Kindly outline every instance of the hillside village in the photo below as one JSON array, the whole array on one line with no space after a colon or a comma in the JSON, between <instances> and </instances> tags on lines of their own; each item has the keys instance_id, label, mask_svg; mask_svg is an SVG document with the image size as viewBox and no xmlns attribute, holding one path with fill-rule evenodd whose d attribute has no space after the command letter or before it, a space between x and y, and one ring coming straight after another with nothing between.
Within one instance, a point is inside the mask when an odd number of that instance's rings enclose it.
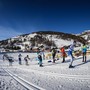
<instances>
[{"instance_id":1,"label":"hillside village","mask_svg":"<svg viewBox=\"0 0 90 90\"><path fill-rule=\"evenodd\" d=\"M86 42L89 46L90 40L90 31L88 30L78 35L71 34L59 32L49 31L44 31L34 32L30 34L25 34L18 36L14 37L4 40L0 41L0 52L10 52L25 51L30 51L28 52L32 51L36 51L38 47L39 48L44 48L45 50L50 49L53 47L58 48L60 48L62 45L65 46L66 50L71 43L72 45L72 43L75 39L77 42L77 47L79 47L83 44L82 43Z\"/></svg>"}]
</instances>

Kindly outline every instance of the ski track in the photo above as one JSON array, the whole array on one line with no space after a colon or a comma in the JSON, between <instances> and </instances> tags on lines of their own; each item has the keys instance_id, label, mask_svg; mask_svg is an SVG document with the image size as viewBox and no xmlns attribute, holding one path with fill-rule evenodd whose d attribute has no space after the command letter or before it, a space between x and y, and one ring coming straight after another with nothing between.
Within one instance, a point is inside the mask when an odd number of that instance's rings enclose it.
<instances>
[{"instance_id":1,"label":"ski track","mask_svg":"<svg viewBox=\"0 0 90 90\"><path fill-rule=\"evenodd\" d=\"M51 63L47 63L47 60L43 62L44 67L39 67L37 63L39 62L35 61L29 62L31 64L28 66L22 65L18 65L18 62L14 62L13 66L8 66L8 64L5 60L5 63L1 62L1 63L3 67L8 69L19 76L20 76L28 81L29 81L41 87L46 89L47 90L90 90L90 69L89 71L90 63L90 59L89 61L90 56L89 55L87 62L88 63L82 63L82 58L77 58L73 63L73 65L76 67L71 69L68 68L69 64L69 62L67 59L65 63L61 63L62 60L60 60L56 61L56 64ZM24 65L24 62L23 63Z\"/></svg>"},{"instance_id":2,"label":"ski track","mask_svg":"<svg viewBox=\"0 0 90 90\"><path fill-rule=\"evenodd\" d=\"M89 78L85 79L84 77L82 78L78 77L80 76L77 77L72 75L72 77L68 77L68 75L64 76L59 75L61 74L57 75L58 74L45 73L40 71L32 70L28 70L28 68L23 70L20 68L21 69L17 68L17 72L16 73L18 72L18 75L22 76L24 78L29 81L31 81L36 84L40 86L44 86L42 87L48 90L73 90L71 89L77 90L75 89L79 90L77 89L80 88L80 90L89 90L90 88L89 89L90 82L89 84L90 78L88 79ZM71 88L70 86L71 84ZM13 69L12 70L13 72ZM27 74L24 74L25 73ZM53 86L54 85L56 86Z\"/></svg>"}]
</instances>

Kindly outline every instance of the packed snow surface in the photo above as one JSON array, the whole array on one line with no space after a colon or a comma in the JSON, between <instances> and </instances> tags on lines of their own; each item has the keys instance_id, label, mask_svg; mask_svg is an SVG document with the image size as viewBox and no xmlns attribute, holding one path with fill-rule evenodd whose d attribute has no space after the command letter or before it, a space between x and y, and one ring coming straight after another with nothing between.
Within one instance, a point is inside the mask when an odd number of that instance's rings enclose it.
<instances>
[{"instance_id":1,"label":"packed snow surface","mask_svg":"<svg viewBox=\"0 0 90 90\"><path fill-rule=\"evenodd\" d=\"M39 67L37 57L36 59L37 55L36 53L21 53L22 55L22 65L19 65L18 62L18 54L20 53L10 53L12 54L8 54L14 57L15 61L14 61L12 66L9 66L9 64L7 60L3 61L2 59L2 55L1 53L0 57L1 55L0 60L1 58L0 62L0 66L4 67L4 68L9 70L14 73L28 81L34 84L47 90L90 90L90 69L89 71L90 65L90 57L88 54L87 58L87 62L85 63L82 62L82 56L76 57L75 58L73 64L74 68L68 68L69 66L70 60L69 62L69 57L66 58L66 62L64 63L62 63L62 58L58 58L60 59L58 60L54 63L50 62L49 64L48 61L49 60L52 60L52 58L50 59L50 58L43 60L43 67ZM24 57L28 54L31 59L29 60L29 64L27 67L25 64ZM2 75L1 77L0 75L0 80L2 77ZM3 77L7 77L5 76L3 76Z\"/></svg>"}]
</instances>

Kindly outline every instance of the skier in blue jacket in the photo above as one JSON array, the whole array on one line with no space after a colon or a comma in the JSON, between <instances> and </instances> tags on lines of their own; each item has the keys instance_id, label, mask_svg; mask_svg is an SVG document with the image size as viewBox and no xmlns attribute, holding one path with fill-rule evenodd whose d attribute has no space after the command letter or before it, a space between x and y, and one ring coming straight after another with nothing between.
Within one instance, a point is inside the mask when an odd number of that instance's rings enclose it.
<instances>
[{"instance_id":1,"label":"skier in blue jacket","mask_svg":"<svg viewBox=\"0 0 90 90\"><path fill-rule=\"evenodd\" d=\"M39 50L37 53L38 54L39 66L42 67L43 67L42 62L42 54Z\"/></svg>"}]
</instances>

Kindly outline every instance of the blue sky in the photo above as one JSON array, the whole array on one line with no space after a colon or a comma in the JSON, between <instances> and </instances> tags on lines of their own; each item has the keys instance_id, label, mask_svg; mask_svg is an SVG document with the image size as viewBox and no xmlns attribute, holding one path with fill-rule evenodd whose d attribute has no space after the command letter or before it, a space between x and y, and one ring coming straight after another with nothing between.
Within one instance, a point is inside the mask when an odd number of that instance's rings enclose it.
<instances>
[{"instance_id":1,"label":"blue sky","mask_svg":"<svg viewBox=\"0 0 90 90\"><path fill-rule=\"evenodd\" d=\"M22 34L25 34L37 31L49 30L50 31L58 31L67 33L71 33L75 34L83 32L85 30L90 30L90 0L0 0L0 40L1 40L15 36Z\"/></svg>"}]
</instances>

